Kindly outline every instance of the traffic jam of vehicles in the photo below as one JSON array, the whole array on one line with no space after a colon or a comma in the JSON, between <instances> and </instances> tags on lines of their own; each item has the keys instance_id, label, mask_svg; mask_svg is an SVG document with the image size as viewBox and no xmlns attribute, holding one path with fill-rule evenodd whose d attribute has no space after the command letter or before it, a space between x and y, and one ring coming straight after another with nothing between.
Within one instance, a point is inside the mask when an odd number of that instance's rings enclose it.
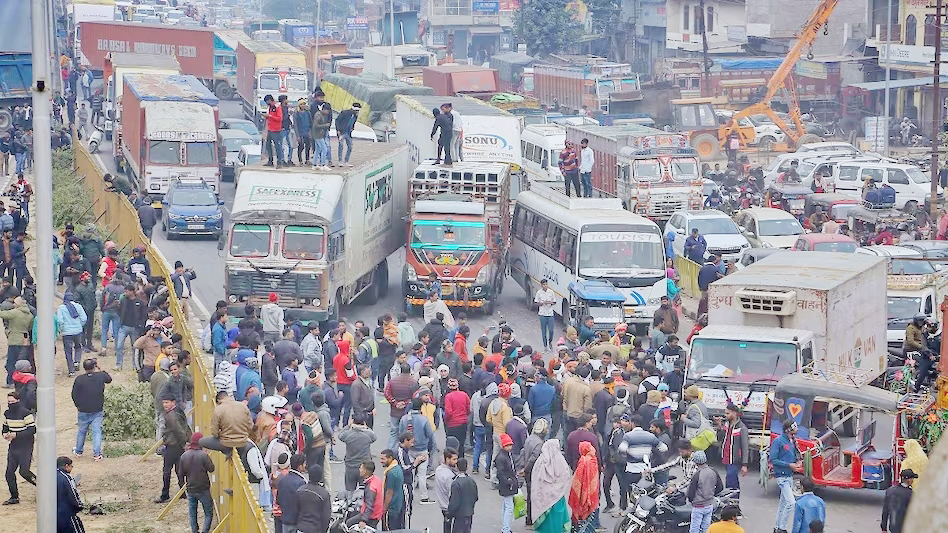
<instances>
[{"instance_id":1,"label":"traffic jam of vehicles","mask_svg":"<svg viewBox=\"0 0 948 533\"><path fill-rule=\"evenodd\" d=\"M948 226L938 169L920 160L930 151L907 118L872 141L839 130L839 118L818 123L816 108L784 93L797 66L830 19L836 0L821 0L784 58L748 60L762 77L750 96L715 68L714 91L646 80L631 65L591 56L565 56L549 61L509 50L472 65L423 44L365 46L357 50L301 21L255 23L242 30L140 20L89 20L81 23L81 63L103 77L102 112L92 126L113 143L109 156L141 198L156 207L166 239L200 235L215 239L224 262L223 293L228 316L239 320L251 306L278 303L288 322L338 322L350 306L372 304L398 290L402 312L426 318L431 301L465 315L495 316L503 290L516 292L530 310L542 303L561 324L617 344L609 369L637 374L657 357L660 374L682 374L668 395L675 403L699 399L709 424L691 442L705 438L717 449L727 439L728 413L736 406L747 429L748 450L764 481L806 478L811 486L883 491L901 483L907 447L932 452L942 423L948 370L940 338L948 304ZM664 503L665 493L645 483L629 489L630 510L618 516L617 532L672 531L691 520ZM661 325L668 307L696 322L691 337L682 340L680 360L663 356L671 338ZM221 190L232 181L235 199L224 217ZM242 117L223 116L221 103L239 101ZM715 505L716 522L730 495L721 492ZM791 461L773 450L792 442ZM697 84L712 83L707 70L694 75ZM544 353L555 350L544 331Z\"/></svg>"}]
</instances>

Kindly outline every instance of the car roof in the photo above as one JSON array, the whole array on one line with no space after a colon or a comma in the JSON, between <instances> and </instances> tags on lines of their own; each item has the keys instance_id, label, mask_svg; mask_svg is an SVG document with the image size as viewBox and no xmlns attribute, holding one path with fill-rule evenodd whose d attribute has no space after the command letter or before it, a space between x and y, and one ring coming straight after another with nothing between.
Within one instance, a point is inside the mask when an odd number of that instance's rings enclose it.
<instances>
[{"instance_id":1,"label":"car roof","mask_svg":"<svg viewBox=\"0 0 948 533\"><path fill-rule=\"evenodd\" d=\"M847 235L832 233L810 233L801 235L800 238L812 243L841 242L856 242L852 238Z\"/></svg>"},{"instance_id":2,"label":"car roof","mask_svg":"<svg viewBox=\"0 0 948 533\"><path fill-rule=\"evenodd\" d=\"M836 149L845 149L851 151L859 151L856 147L849 143L836 141L825 141L823 142L806 143L799 146L798 149L802 148L806 151L826 151Z\"/></svg>"},{"instance_id":3,"label":"car roof","mask_svg":"<svg viewBox=\"0 0 948 533\"><path fill-rule=\"evenodd\" d=\"M678 211L672 214L679 214L684 216L687 218L730 218L725 212L712 209L707 210L686 210Z\"/></svg>"},{"instance_id":4,"label":"car roof","mask_svg":"<svg viewBox=\"0 0 948 533\"><path fill-rule=\"evenodd\" d=\"M875 246L862 247L857 249L857 253L887 257L923 257L922 253L917 250L901 246L893 245L873 245Z\"/></svg>"},{"instance_id":5,"label":"car roof","mask_svg":"<svg viewBox=\"0 0 948 533\"><path fill-rule=\"evenodd\" d=\"M218 134L223 138L241 138L251 140L254 138L249 134L243 130L237 129L224 128L218 130Z\"/></svg>"},{"instance_id":6,"label":"car roof","mask_svg":"<svg viewBox=\"0 0 948 533\"><path fill-rule=\"evenodd\" d=\"M240 151L252 155L261 155L261 148L259 144L249 144L247 145L243 145L240 147Z\"/></svg>"},{"instance_id":7,"label":"car roof","mask_svg":"<svg viewBox=\"0 0 948 533\"><path fill-rule=\"evenodd\" d=\"M938 240L918 240L901 243L899 246L907 247L921 250L925 250L948 249L948 241Z\"/></svg>"},{"instance_id":8,"label":"car roof","mask_svg":"<svg viewBox=\"0 0 948 533\"><path fill-rule=\"evenodd\" d=\"M741 211L738 213L746 213L751 215L758 220L769 220L792 219L796 218L790 213L781 209L762 207L758 207L756 208L749 208Z\"/></svg>"},{"instance_id":9,"label":"car roof","mask_svg":"<svg viewBox=\"0 0 948 533\"><path fill-rule=\"evenodd\" d=\"M205 189L212 190L210 186L201 178L180 178L172 181L170 186L181 188L186 188Z\"/></svg>"},{"instance_id":10,"label":"car roof","mask_svg":"<svg viewBox=\"0 0 948 533\"><path fill-rule=\"evenodd\" d=\"M743 252L747 255L751 255L758 259L774 254L772 253L785 252L789 250L778 248L750 248Z\"/></svg>"}]
</instances>

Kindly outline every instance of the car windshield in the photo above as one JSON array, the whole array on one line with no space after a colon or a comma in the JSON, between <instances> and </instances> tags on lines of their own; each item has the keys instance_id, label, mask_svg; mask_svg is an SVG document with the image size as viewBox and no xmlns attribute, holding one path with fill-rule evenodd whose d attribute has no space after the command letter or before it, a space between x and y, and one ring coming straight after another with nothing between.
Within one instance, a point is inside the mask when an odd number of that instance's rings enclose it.
<instances>
[{"instance_id":1,"label":"car windshield","mask_svg":"<svg viewBox=\"0 0 948 533\"><path fill-rule=\"evenodd\" d=\"M318 260L322 258L324 246L324 230L318 227L304 226L287 226L284 231L284 235L282 249L283 256L288 259Z\"/></svg>"},{"instance_id":2,"label":"car windshield","mask_svg":"<svg viewBox=\"0 0 948 533\"><path fill-rule=\"evenodd\" d=\"M786 375L796 371L796 345L791 343L747 341L702 338L696 335L691 346L689 362L689 375L696 377L719 378L742 383L748 383L758 380L777 380Z\"/></svg>"},{"instance_id":3,"label":"car windshield","mask_svg":"<svg viewBox=\"0 0 948 533\"><path fill-rule=\"evenodd\" d=\"M799 222L795 219L789 219L769 220L758 220L759 236L786 236L803 234L803 230Z\"/></svg>"},{"instance_id":4,"label":"car windshield","mask_svg":"<svg viewBox=\"0 0 948 533\"><path fill-rule=\"evenodd\" d=\"M270 235L270 227L266 225L237 224L233 228L231 233L230 248L231 255L237 257L265 257L269 255Z\"/></svg>"},{"instance_id":5,"label":"car windshield","mask_svg":"<svg viewBox=\"0 0 948 533\"><path fill-rule=\"evenodd\" d=\"M159 164L178 164L180 161L180 141L173 141L151 140L149 143L149 162Z\"/></svg>"},{"instance_id":6,"label":"car windshield","mask_svg":"<svg viewBox=\"0 0 948 533\"><path fill-rule=\"evenodd\" d=\"M916 167L912 167L905 170L905 171L913 181L918 184L926 184L931 182L930 175L924 173Z\"/></svg>"},{"instance_id":7,"label":"car windshield","mask_svg":"<svg viewBox=\"0 0 948 533\"><path fill-rule=\"evenodd\" d=\"M259 90L280 90L280 76L277 74L262 74L259 79Z\"/></svg>"},{"instance_id":8,"label":"car windshield","mask_svg":"<svg viewBox=\"0 0 948 533\"><path fill-rule=\"evenodd\" d=\"M664 251L658 234L615 231L587 231L582 234L579 250L579 273L584 274L583 270L592 269L643 269L658 270L664 268Z\"/></svg>"},{"instance_id":9,"label":"car windshield","mask_svg":"<svg viewBox=\"0 0 948 533\"><path fill-rule=\"evenodd\" d=\"M857 248L857 244L853 242L822 242L814 244L813 249L815 251L847 253L854 253Z\"/></svg>"},{"instance_id":10,"label":"car windshield","mask_svg":"<svg viewBox=\"0 0 948 533\"><path fill-rule=\"evenodd\" d=\"M891 320L906 319L911 319L916 314L920 312L922 300L922 297L887 297L887 319Z\"/></svg>"},{"instance_id":11,"label":"car windshield","mask_svg":"<svg viewBox=\"0 0 948 533\"><path fill-rule=\"evenodd\" d=\"M485 250L485 224L481 222L454 222L434 220L416 220L412 226L412 240L411 245L412 249L425 248L431 248L449 250Z\"/></svg>"},{"instance_id":12,"label":"car windshield","mask_svg":"<svg viewBox=\"0 0 948 533\"><path fill-rule=\"evenodd\" d=\"M258 135L259 131L253 123L249 122L233 122L229 124L229 128L233 129L237 129L245 132L251 135Z\"/></svg>"},{"instance_id":13,"label":"car windshield","mask_svg":"<svg viewBox=\"0 0 948 533\"><path fill-rule=\"evenodd\" d=\"M187 165L207 165L216 163L216 143L212 142L189 142L187 145Z\"/></svg>"},{"instance_id":14,"label":"car windshield","mask_svg":"<svg viewBox=\"0 0 948 533\"><path fill-rule=\"evenodd\" d=\"M691 230L697 228L700 235L704 235L713 234L717 235L724 234L740 234L739 228L733 221L725 216L725 217L708 218L694 219L689 222L688 235L691 235Z\"/></svg>"},{"instance_id":15,"label":"car windshield","mask_svg":"<svg viewBox=\"0 0 948 533\"><path fill-rule=\"evenodd\" d=\"M254 144L254 141L252 139L242 138L223 138L223 144L227 152L239 152L241 146L249 144Z\"/></svg>"},{"instance_id":16,"label":"car windshield","mask_svg":"<svg viewBox=\"0 0 948 533\"><path fill-rule=\"evenodd\" d=\"M170 203L177 206L210 206L218 204L216 197L212 191L205 189L193 189L192 188L175 190L172 196Z\"/></svg>"},{"instance_id":17,"label":"car windshield","mask_svg":"<svg viewBox=\"0 0 948 533\"><path fill-rule=\"evenodd\" d=\"M933 274L936 272L932 264L927 261L915 261L896 259L890 259L890 274L899 275L918 275Z\"/></svg>"},{"instance_id":18,"label":"car windshield","mask_svg":"<svg viewBox=\"0 0 948 533\"><path fill-rule=\"evenodd\" d=\"M307 91L307 80L305 76L293 75L287 75L286 80L288 90L297 91Z\"/></svg>"}]
</instances>

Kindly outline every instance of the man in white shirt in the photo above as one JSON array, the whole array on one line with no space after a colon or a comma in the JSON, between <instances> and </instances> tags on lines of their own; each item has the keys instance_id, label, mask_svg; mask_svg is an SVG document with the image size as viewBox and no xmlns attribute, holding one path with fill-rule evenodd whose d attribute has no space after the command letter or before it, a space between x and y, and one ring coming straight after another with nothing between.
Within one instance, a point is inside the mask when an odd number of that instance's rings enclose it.
<instances>
[{"instance_id":1,"label":"man in white shirt","mask_svg":"<svg viewBox=\"0 0 948 533\"><path fill-rule=\"evenodd\" d=\"M541 288L536 292L534 301L538 306L538 312L541 330L543 345L546 350L552 351L552 344L554 332L554 306L559 299L554 292L548 286L548 280L544 278L541 282Z\"/></svg>"},{"instance_id":2,"label":"man in white shirt","mask_svg":"<svg viewBox=\"0 0 948 533\"><path fill-rule=\"evenodd\" d=\"M594 151L588 146L589 140L585 138L581 140L580 162L579 167L582 187L583 189L583 197L592 197L592 189L591 174L595 160Z\"/></svg>"},{"instance_id":3,"label":"man in white shirt","mask_svg":"<svg viewBox=\"0 0 948 533\"><path fill-rule=\"evenodd\" d=\"M463 123L462 118L458 111L454 110L451 103L446 103L453 118L450 148L453 161L463 161L462 146L462 137Z\"/></svg>"}]
</instances>

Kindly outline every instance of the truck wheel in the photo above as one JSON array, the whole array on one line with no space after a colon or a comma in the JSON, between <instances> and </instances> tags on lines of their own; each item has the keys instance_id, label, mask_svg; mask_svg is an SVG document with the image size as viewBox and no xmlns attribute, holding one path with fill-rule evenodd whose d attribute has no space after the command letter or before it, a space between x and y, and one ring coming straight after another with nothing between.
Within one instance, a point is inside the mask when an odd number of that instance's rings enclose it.
<instances>
[{"instance_id":1,"label":"truck wheel","mask_svg":"<svg viewBox=\"0 0 948 533\"><path fill-rule=\"evenodd\" d=\"M11 129L13 124L13 118L11 112L7 109L0 109L0 131L6 131Z\"/></svg>"},{"instance_id":2,"label":"truck wheel","mask_svg":"<svg viewBox=\"0 0 948 533\"><path fill-rule=\"evenodd\" d=\"M561 316L563 327L565 328L571 325L570 323L571 319L570 314L570 306L568 301L565 298L562 303L561 312Z\"/></svg>"},{"instance_id":3,"label":"truck wheel","mask_svg":"<svg viewBox=\"0 0 948 533\"><path fill-rule=\"evenodd\" d=\"M221 100L228 100L232 99L234 95L234 91L230 84L224 81L221 81L216 84L214 92L217 97Z\"/></svg>"},{"instance_id":4,"label":"truck wheel","mask_svg":"<svg viewBox=\"0 0 948 533\"><path fill-rule=\"evenodd\" d=\"M531 284L528 277L527 279L524 288L525 293L524 298L524 303L528 309L532 309L533 305L533 299L532 295Z\"/></svg>"},{"instance_id":5,"label":"truck wheel","mask_svg":"<svg viewBox=\"0 0 948 533\"><path fill-rule=\"evenodd\" d=\"M329 315L328 320L337 320L341 314L342 288L336 290L335 298L330 311Z\"/></svg>"},{"instance_id":6,"label":"truck wheel","mask_svg":"<svg viewBox=\"0 0 948 533\"><path fill-rule=\"evenodd\" d=\"M377 266L376 278L378 286L378 296L381 298L385 298L389 289L389 271L386 259Z\"/></svg>"},{"instance_id":7,"label":"truck wheel","mask_svg":"<svg viewBox=\"0 0 948 533\"><path fill-rule=\"evenodd\" d=\"M720 145L716 135L705 133L694 136L691 142L693 147L698 153L701 162L712 161L720 158Z\"/></svg>"}]
</instances>

